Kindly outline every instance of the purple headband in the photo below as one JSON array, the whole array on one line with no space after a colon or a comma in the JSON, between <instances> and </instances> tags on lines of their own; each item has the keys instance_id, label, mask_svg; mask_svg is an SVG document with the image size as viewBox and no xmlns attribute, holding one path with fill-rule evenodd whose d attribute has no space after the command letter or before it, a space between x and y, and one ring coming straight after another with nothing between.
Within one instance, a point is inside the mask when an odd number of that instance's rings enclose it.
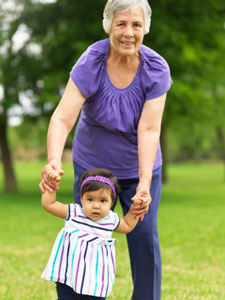
<instances>
[{"instance_id":1,"label":"purple headband","mask_svg":"<svg viewBox=\"0 0 225 300\"><path fill-rule=\"evenodd\" d=\"M87 182L92 181L99 181L107 184L111 187L113 191L114 197L116 199L115 185L114 184L110 179L103 176L90 176L86 178L85 178L82 183L80 188L80 192L81 191L83 187Z\"/></svg>"}]
</instances>

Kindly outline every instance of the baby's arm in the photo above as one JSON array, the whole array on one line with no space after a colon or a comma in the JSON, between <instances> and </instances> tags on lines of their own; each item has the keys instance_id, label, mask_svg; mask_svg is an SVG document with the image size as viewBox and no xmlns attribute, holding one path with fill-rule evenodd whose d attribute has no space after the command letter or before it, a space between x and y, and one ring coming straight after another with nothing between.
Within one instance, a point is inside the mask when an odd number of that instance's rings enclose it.
<instances>
[{"instance_id":1,"label":"baby's arm","mask_svg":"<svg viewBox=\"0 0 225 300\"><path fill-rule=\"evenodd\" d=\"M128 212L125 216L125 217L120 219L120 223L118 227L116 228L115 232L124 233L128 233L132 231L134 229L138 222L139 218L133 213L134 205L132 204Z\"/></svg>"},{"instance_id":2,"label":"baby's arm","mask_svg":"<svg viewBox=\"0 0 225 300\"><path fill-rule=\"evenodd\" d=\"M56 191L50 192L46 190L42 195L41 203L43 208L49 212L49 213L62 218L66 218L68 214L68 205L64 204L60 202L56 201ZM56 171L51 171L55 173L53 174L52 172L49 176L53 178L53 177L57 177L58 175Z\"/></svg>"}]
</instances>

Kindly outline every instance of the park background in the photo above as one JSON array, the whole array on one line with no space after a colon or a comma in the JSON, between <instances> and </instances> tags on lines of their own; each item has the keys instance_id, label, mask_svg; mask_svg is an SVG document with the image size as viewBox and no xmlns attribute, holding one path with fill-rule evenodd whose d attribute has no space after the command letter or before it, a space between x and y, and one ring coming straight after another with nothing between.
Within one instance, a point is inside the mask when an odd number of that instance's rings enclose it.
<instances>
[{"instance_id":1,"label":"park background","mask_svg":"<svg viewBox=\"0 0 225 300\"><path fill-rule=\"evenodd\" d=\"M173 80L173 84L168 94L163 120L161 138L164 164L163 171L163 191L159 214L159 231L161 242L163 269L162 300L225 300L225 257L224 250L225 222L224 218L225 206L225 67L225 9L223 1L217 0L196 1L180 0L149 0L153 12L150 34L146 35L143 43L162 55L169 63ZM84 50L91 44L106 37L101 24L105 0L60 0L56 1L20 0L0 0L0 191L0 300L51 299L57 299L53 284L41 280L40 276L50 252L53 241L64 222L47 214L40 206L40 192L38 188L41 170L46 162L46 138L49 119L64 90L71 68ZM117 234L117 276L112 295L107 299L129 300L132 289L127 248L125 236ZM63 161L64 175L59 193L61 201L70 202L72 197L73 173L71 161L71 149L74 130L67 140ZM120 215L122 210L118 204L116 209Z\"/></svg>"}]
</instances>

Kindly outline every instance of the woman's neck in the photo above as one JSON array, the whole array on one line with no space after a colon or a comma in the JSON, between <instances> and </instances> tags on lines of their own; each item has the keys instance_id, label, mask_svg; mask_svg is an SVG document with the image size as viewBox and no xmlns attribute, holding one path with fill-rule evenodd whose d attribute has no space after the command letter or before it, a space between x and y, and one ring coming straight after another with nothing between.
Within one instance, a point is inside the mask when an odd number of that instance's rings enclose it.
<instances>
[{"instance_id":1,"label":"woman's neck","mask_svg":"<svg viewBox=\"0 0 225 300\"><path fill-rule=\"evenodd\" d=\"M140 56L138 52L137 54L130 56L124 56L120 55L113 50L111 46L110 47L107 59L107 72L112 84L116 87L121 89L126 88L131 84L137 72L139 65Z\"/></svg>"},{"instance_id":2,"label":"woman's neck","mask_svg":"<svg viewBox=\"0 0 225 300\"><path fill-rule=\"evenodd\" d=\"M136 68L139 64L139 60L140 56L139 52L138 52L131 56L128 56L122 55L115 51L111 45L110 45L108 54L107 61L113 64L114 65L126 67L130 67L129 68L132 66Z\"/></svg>"}]
</instances>

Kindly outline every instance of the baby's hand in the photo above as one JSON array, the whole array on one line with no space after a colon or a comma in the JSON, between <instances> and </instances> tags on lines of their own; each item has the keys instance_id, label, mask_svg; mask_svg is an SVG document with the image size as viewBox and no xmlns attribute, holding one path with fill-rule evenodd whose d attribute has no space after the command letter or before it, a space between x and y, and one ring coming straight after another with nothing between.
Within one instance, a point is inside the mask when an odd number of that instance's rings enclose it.
<instances>
[{"instance_id":1,"label":"baby's hand","mask_svg":"<svg viewBox=\"0 0 225 300\"><path fill-rule=\"evenodd\" d=\"M145 206L148 202L148 197L144 196L140 196L139 198L132 198L133 203L135 208L139 208Z\"/></svg>"},{"instance_id":2,"label":"baby's hand","mask_svg":"<svg viewBox=\"0 0 225 300\"><path fill-rule=\"evenodd\" d=\"M51 169L50 171L50 168L47 172L47 179L52 180L50 181L55 181L59 182L61 177L58 171Z\"/></svg>"},{"instance_id":3,"label":"baby's hand","mask_svg":"<svg viewBox=\"0 0 225 300\"><path fill-rule=\"evenodd\" d=\"M150 204L149 198L150 200L149 196L137 196L139 197L134 197L130 199L134 202L133 203L131 209L132 212L135 216L137 218L141 221L143 221L143 216L148 212L149 202Z\"/></svg>"},{"instance_id":4,"label":"baby's hand","mask_svg":"<svg viewBox=\"0 0 225 300\"><path fill-rule=\"evenodd\" d=\"M142 208L146 205L147 201L147 197L143 197L143 196L136 199L135 198L132 200L133 202L130 208L131 212L136 216L134 217L140 219L139 213Z\"/></svg>"}]
</instances>

